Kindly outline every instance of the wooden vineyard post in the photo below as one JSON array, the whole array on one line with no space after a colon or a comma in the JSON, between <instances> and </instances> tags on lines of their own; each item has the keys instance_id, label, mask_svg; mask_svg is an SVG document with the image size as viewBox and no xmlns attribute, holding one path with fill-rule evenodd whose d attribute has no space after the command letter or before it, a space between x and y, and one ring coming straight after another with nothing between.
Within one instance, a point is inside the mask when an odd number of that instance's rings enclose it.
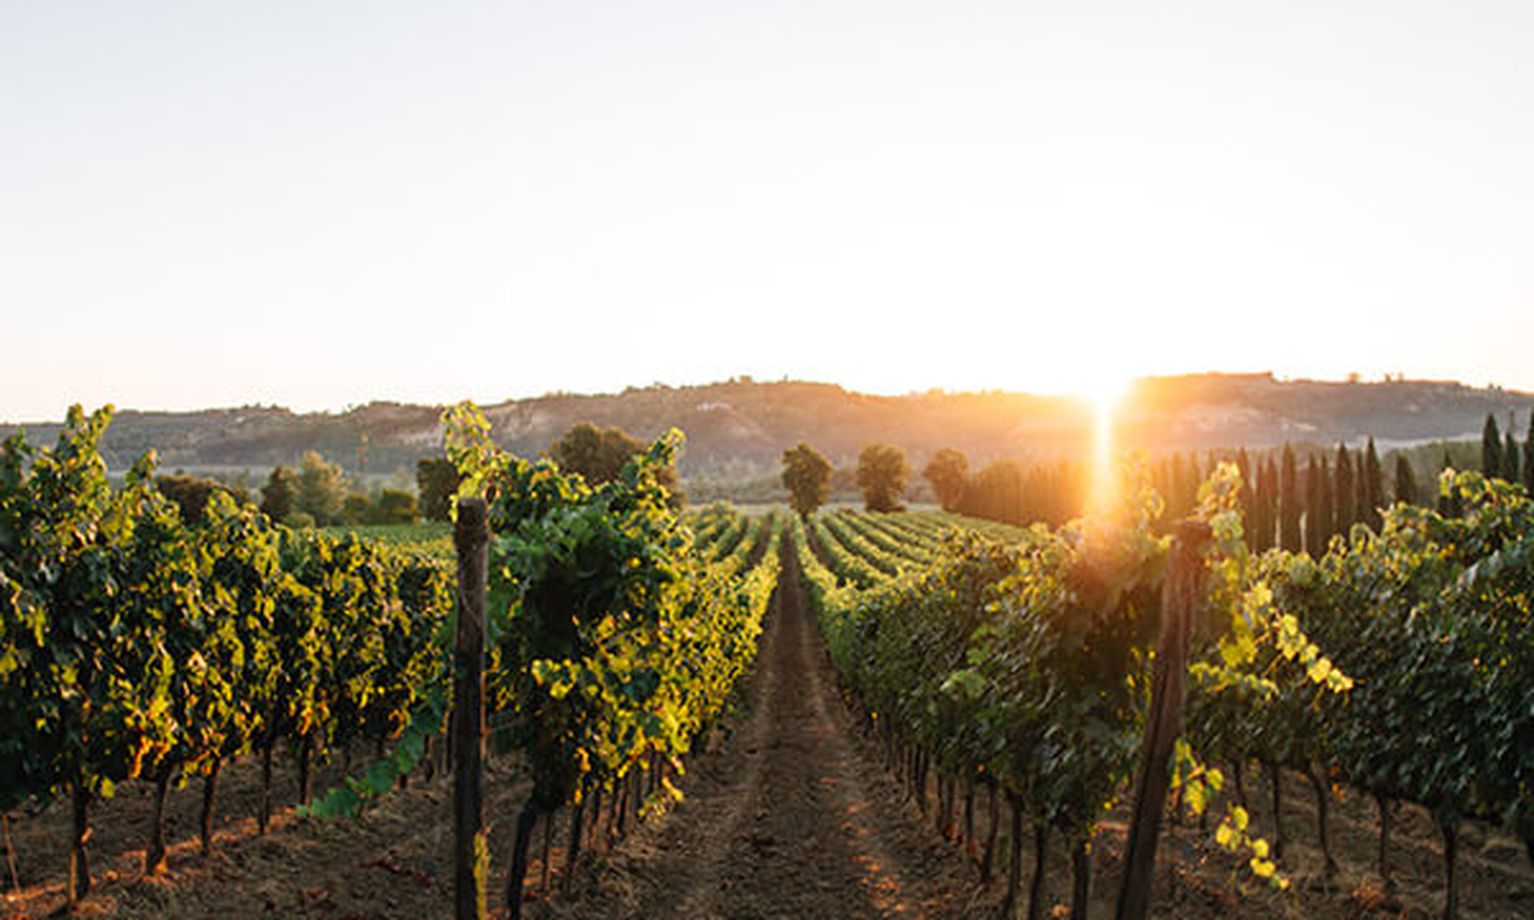
<instances>
[{"instance_id":1,"label":"wooden vineyard post","mask_svg":"<svg viewBox=\"0 0 1534 920\"><path fill-rule=\"evenodd\" d=\"M453 761L454 890L456 920L483 920L486 916L486 881L488 854L484 828L484 790L485 714L483 681L488 532L486 503L481 499L459 500L454 539L458 565L456 604L455 679L450 744Z\"/></svg>"},{"instance_id":2,"label":"wooden vineyard post","mask_svg":"<svg viewBox=\"0 0 1534 920\"><path fill-rule=\"evenodd\" d=\"M1169 766L1175 743L1182 731L1187 662L1203 572L1201 551L1212 535L1206 523L1189 520L1179 524L1173 541L1162 591L1161 631L1154 663L1151 701L1125 858L1125 869L1115 914L1116 920L1143 920L1147 915L1162 813L1170 782Z\"/></svg>"}]
</instances>

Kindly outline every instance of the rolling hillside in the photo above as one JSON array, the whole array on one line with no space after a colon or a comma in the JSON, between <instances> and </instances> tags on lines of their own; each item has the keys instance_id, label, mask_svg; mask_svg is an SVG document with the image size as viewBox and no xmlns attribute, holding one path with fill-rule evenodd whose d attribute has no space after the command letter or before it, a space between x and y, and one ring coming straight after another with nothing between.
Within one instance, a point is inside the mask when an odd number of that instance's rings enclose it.
<instances>
[{"instance_id":1,"label":"rolling hillside","mask_svg":"<svg viewBox=\"0 0 1534 920\"><path fill-rule=\"evenodd\" d=\"M807 439L840 466L851 464L862 445L881 440L903 446L917 465L939 447L957 447L977 463L1003 456L1044 456L1078 448L1090 432L1089 407L1074 398L1003 392L955 393L937 391L893 397L856 393L831 384L740 380L699 386L634 388L606 395L554 394L485 406L497 440L522 455L537 454L577 421L617 426L645 439L677 426L688 435L682 474L692 484L753 481L775 476L782 450ZM1527 393L1473 388L1450 382L1398 381L1363 383L1276 380L1270 375L1203 375L1142 379L1121 404L1119 430L1122 443L1153 449L1267 445L1286 440L1327 444L1373 435L1386 447L1443 438L1476 437L1487 412L1518 414L1515 431L1522 439L1534 397ZM390 474L439 449L438 407L379 402L336 413L296 413L277 407L252 406L183 413L120 411L105 440L110 464L121 469L148 446L159 450L164 468L211 471L249 470L256 476L274 464L293 463L304 450L316 449L354 473ZM33 442L52 440L55 423L24 425ZM0 426L0 437L17 430L15 424Z\"/></svg>"}]
</instances>

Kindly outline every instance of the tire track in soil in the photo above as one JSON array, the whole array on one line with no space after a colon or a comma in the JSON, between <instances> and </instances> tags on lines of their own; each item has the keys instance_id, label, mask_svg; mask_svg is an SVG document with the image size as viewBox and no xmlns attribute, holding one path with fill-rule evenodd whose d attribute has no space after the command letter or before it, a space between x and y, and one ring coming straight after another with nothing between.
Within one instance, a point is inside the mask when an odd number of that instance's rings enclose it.
<instances>
[{"instance_id":1,"label":"tire track in soil","mask_svg":"<svg viewBox=\"0 0 1534 920\"><path fill-rule=\"evenodd\" d=\"M683 786L687 799L662 821L647 823L618 848L587 891L564 903L543 904L539 915L566 918L625 917L791 917L926 918L964 915L960 893L973 890L972 874L955 851L913 820L914 812L901 804L899 789L856 739L799 584L796 560L787 552L779 589L763 637L750 696L751 714L726 750L697 758Z\"/></svg>"}]
</instances>

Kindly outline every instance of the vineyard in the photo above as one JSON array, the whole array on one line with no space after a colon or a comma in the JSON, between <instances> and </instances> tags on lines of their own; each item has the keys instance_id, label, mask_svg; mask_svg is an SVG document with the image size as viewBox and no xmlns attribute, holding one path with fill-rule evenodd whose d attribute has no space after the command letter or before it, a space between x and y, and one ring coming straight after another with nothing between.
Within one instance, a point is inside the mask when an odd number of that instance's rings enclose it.
<instances>
[{"instance_id":1,"label":"vineyard","mask_svg":"<svg viewBox=\"0 0 1534 920\"><path fill-rule=\"evenodd\" d=\"M1396 887L1390 836L1404 802L1426 811L1442 840L1442 915L1456 916L1462 892L1457 860L1466 821L1480 821L1520 840L1534 859L1534 670L1534 623L1530 619L1532 505L1519 487L1465 473L1445 482L1465 511L1455 518L1406 504L1386 511L1378 534L1360 525L1318 558L1276 550L1254 556L1245 549L1233 507L1241 484L1230 467L1205 486L1199 515L1215 536L1203 562L1208 583L1192 650L1185 731L1172 766L1174 798L1203 825L1209 808L1219 806L1213 842L1239 856L1249 881L1287 889L1282 859L1292 829L1283 821L1285 780L1298 776L1314 799L1320 882L1329 885L1341 872L1331 844L1330 804L1345 788L1371 798L1378 812L1378 850L1371 868L1387 904ZM926 515L827 514L792 526L798 563L834 663L865 722L924 814L930 806L939 831L974 851L984 881L996 873L997 837L1032 843L1025 916L1042 917L1048 839L1061 836L1071 866L1070 916L1085 917L1092 901L1093 844L1115 803L1128 797L1150 706L1151 670L1170 540L1159 530L1159 496L1129 487L1110 521L1028 530ZM1022 899L1022 846L1010 847L1003 912ZM1260 802L1245 788L1255 771L1266 778L1268 801ZM998 797L1009 807L1008 829L999 835Z\"/></svg>"},{"instance_id":2,"label":"vineyard","mask_svg":"<svg viewBox=\"0 0 1534 920\"><path fill-rule=\"evenodd\" d=\"M448 913L454 894L478 911L584 916L771 912L798 897L796 912L865 915L1177 915L1192 891L1203 915L1355 914L1530 915L1534 850L1534 505L1520 487L1466 472L1444 479L1458 514L1399 504L1314 553L1250 550L1242 534L1240 474L1224 465L1204 484L1189 519L1173 525L1143 473L1127 467L1114 503L1066 526L1022 528L937 512L744 515L724 505L678 513L662 480L679 440L664 437L604 484L499 451L477 413L461 407L447 416L447 452L464 480L456 557L441 530L357 535L290 529L218 495L194 528L152 486L152 455L114 487L98 452L111 412L73 413L51 450L7 441L0 481L0 805L6 816L7 886L21 889L23 916L86 900L97 877L91 858L95 824L141 863L143 883L118 897L124 916L158 915L148 879L184 872L251 838L341 847L351 826L367 841L382 824L412 841L362 862L387 894L358 914ZM483 716L463 722L461 643L473 552L481 552ZM483 797L463 877L447 869L466 768ZM337 909L329 881L289 896L262 888L260 911L320 916ZM194 822L196 854L166 828ZM1376 843L1360 861L1356 837L1366 822Z\"/></svg>"},{"instance_id":3,"label":"vineyard","mask_svg":"<svg viewBox=\"0 0 1534 920\"><path fill-rule=\"evenodd\" d=\"M452 569L432 548L289 529L221 496L211 502L206 526L189 529L151 485L153 456L142 458L120 489L109 484L98 445L111 411L88 416L76 409L52 450L35 450L18 437L7 442L0 482L0 537L7 548L0 583L0 803L6 815L8 887L21 885L9 818L18 812L21 838L61 803L67 808L68 871L58 896L73 905L91 890L92 811L132 780L154 788L143 859L146 877L165 866L167 800L181 785L200 785L199 836L204 857L214 849L219 778L245 760L259 769L254 832L265 836L273 815L276 767L291 764L300 816L346 818L420 774L428 781L449 765L442 739L452 707ZM778 566L776 521L720 511L685 520L673 513L655 476L676 444L665 440L627 469L621 481L594 488L544 462L532 465L497 452L465 415L453 456L490 504L493 617L489 623L487 744L527 782L507 900L518 907L531 833L541 823L545 870L555 813L571 807L571 862L581 839L621 836L627 823L676 794L671 781L693 741L723 713L753 656ZM332 788L315 798L314 773L329 763Z\"/></svg>"}]
</instances>

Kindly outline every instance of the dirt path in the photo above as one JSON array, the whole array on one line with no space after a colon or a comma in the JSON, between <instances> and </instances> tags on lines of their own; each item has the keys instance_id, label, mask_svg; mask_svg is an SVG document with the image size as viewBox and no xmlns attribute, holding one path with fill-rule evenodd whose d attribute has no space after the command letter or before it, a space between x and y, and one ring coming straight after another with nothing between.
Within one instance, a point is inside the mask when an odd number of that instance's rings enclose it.
<instances>
[{"instance_id":1,"label":"dirt path","mask_svg":"<svg viewBox=\"0 0 1534 920\"><path fill-rule=\"evenodd\" d=\"M961 893L975 888L961 857L907 817L892 780L859 748L810 615L803 602L791 556L763 638L749 699L750 713L725 751L700 757L686 780L687 799L665 820L640 830L596 876L591 890L566 903L549 907L546 917L940 917L964 915Z\"/></svg>"}]
</instances>

